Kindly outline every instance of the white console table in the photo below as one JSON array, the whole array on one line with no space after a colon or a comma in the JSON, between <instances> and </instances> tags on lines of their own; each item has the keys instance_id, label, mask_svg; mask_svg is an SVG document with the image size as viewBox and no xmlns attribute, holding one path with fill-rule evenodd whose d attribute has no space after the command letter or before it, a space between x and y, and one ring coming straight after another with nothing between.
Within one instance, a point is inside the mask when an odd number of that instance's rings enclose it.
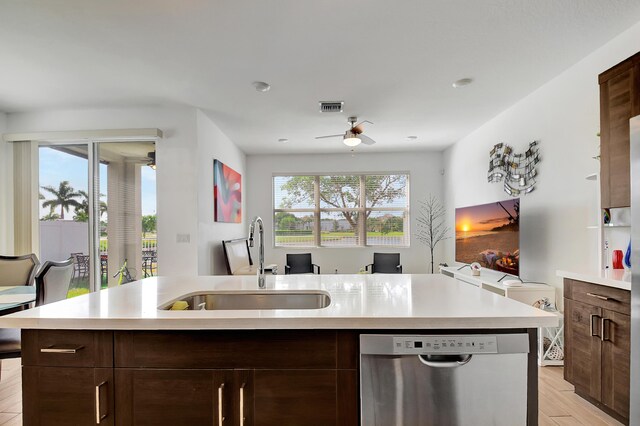
<instances>
[{"instance_id":1,"label":"white console table","mask_svg":"<svg viewBox=\"0 0 640 426\"><path fill-rule=\"evenodd\" d=\"M514 287L505 285L498 281L504 274L496 271L483 269L479 276L473 276L470 268L459 269L459 265L454 267L440 267L440 272L461 282L472 285L508 298L513 299L531 305L540 300L546 298L555 306L556 298L556 289L548 284L523 283L519 286ZM563 365L563 361L559 360L551 359L552 348L557 348L563 351L563 328L561 323L560 327L555 328L539 328L538 333L539 344L538 353L538 362L540 366L551 365ZM544 348L544 340L545 336L549 340L550 346L546 351ZM556 314L562 318L562 314Z\"/></svg>"},{"instance_id":2,"label":"white console table","mask_svg":"<svg viewBox=\"0 0 640 426\"><path fill-rule=\"evenodd\" d=\"M540 299L547 298L551 303L555 304L556 300L556 288L546 284L524 283L520 286L515 287L507 286L498 281L504 274L493 270L483 269L479 276L473 276L470 268L465 268L458 270L459 267L440 267L440 272L445 275L452 277L461 282L473 285L500 295L509 298L531 305Z\"/></svg>"}]
</instances>

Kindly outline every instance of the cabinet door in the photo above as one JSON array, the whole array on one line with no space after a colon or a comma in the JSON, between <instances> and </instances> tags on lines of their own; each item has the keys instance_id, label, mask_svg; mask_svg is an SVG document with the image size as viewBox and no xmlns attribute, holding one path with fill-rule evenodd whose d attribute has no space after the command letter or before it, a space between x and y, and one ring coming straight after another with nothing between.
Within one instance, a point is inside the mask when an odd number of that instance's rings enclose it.
<instances>
[{"instance_id":1,"label":"cabinet door","mask_svg":"<svg viewBox=\"0 0 640 426\"><path fill-rule=\"evenodd\" d=\"M115 369L117 418L119 425L173 425L212 425L221 426L234 425L233 412L233 372L229 370L148 369Z\"/></svg>"},{"instance_id":2,"label":"cabinet door","mask_svg":"<svg viewBox=\"0 0 640 426\"><path fill-rule=\"evenodd\" d=\"M81 368L25 366L23 370L23 421L25 425L87 425L91 424L108 425L114 425L114 391L113 370L109 368Z\"/></svg>"},{"instance_id":3,"label":"cabinet door","mask_svg":"<svg viewBox=\"0 0 640 426\"><path fill-rule=\"evenodd\" d=\"M337 411L336 396L337 374L336 370L254 370L254 426L288 425L325 426L337 424Z\"/></svg>"},{"instance_id":4,"label":"cabinet door","mask_svg":"<svg viewBox=\"0 0 640 426\"><path fill-rule=\"evenodd\" d=\"M565 299L565 322L566 346L570 348L565 361L565 368L570 370L568 377L578 392L599 400L601 399L601 328L602 308L586 304L569 299Z\"/></svg>"},{"instance_id":5,"label":"cabinet door","mask_svg":"<svg viewBox=\"0 0 640 426\"><path fill-rule=\"evenodd\" d=\"M635 70L633 64L629 61L620 64L620 69L615 71L614 75L600 84L600 119L601 133L600 140L601 190L602 208L630 206L630 133L629 120L633 115L636 89L635 85Z\"/></svg>"},{"instance_id":6,"label":"cabinet door","mask_svg":"<svg viewBox=\"0 0 640 426\"><path fill-rule=\"evenodd\" d=\"M629 418L630 367L630 316L604 309L603 322L602 365L602 402L607 406L626 418Z\"/></svg>"}]
</instances>

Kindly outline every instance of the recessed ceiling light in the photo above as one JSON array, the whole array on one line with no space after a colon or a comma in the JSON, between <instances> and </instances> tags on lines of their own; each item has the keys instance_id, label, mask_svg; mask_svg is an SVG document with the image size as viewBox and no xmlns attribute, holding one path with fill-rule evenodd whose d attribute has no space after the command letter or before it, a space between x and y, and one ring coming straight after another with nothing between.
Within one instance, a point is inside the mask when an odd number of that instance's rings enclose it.
<instances>
[{"instance_id":1,"label":"recessed ceiling light","mask_svg":"<svg viewBox=\"0 0 640 426\"><path fill-rule=\"evenodd\" d=\"M261 81L255 81L251 84L254 86L255 90L261 92L265 92L269 91L271 87L268 83Z\"/></svg>"},{"instance_id":2,"label":"recessed ceiling light","mask_svg":"<svg viewBox=\"0 0 640 426\"><path fill-rule=\"evenodd\" d=\"M474 81L470 78L462 78L464 79L460 79L454 82L452 85L455 88L460 88L468 85L472 83Z\"/></svg>"},{"instance_id":3,"label":"recessed ceiling light","mask_svg":"<svg viewBox=\"0 0 640 426\"><path fill-rule=\"evenodd\" d=\"M406 139L409 141L413 141L417 139L419 137L412 135L411 136L407 136Z\"/></svg>"},{"instance_id":4,"label":"recessed ceiling light","mask_svg":"<svg viewBox=\"0 0 640 426\"><path fill-rule=\"evenodd\" d=\"M288 143L289 140L286 138L281 138L277 140L279 141L278 142L284 143Z\"/></svg>"}]
</instances>

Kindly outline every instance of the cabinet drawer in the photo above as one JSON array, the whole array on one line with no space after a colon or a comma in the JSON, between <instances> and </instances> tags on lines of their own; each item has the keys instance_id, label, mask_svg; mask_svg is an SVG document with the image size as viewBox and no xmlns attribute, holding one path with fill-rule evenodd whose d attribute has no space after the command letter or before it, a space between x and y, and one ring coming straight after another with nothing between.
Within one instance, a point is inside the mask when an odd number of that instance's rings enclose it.
<instances>
[{"instance_id":1,"label":"cabinet drawer","mask_svg":"<svg viewBox=\"0 0 640 426\"><path fill-rule=\"evenodd\" d=\"M24 366L86 367L113 367L113 331L45 330L22 330L22 362Z\"/></svg>"},{"instance_id":2,"label":"cabinet drawer","mask_svg":"<svg viewBox=\"0 0 640 426\"><path fill-rule=\"evenodd\" d=\"M115 331L115 367L144 368L271 368L285 369L316 368L355 368L353 361L357 357L357 334L320 330L297 331L285 330L260 330L251 331Z\"/></svg>"},{"instance_id":3,"label":"cabinet drawer","mask_svg":"<svg viewBox=\"0 0 640 426\"><path fill-rule=\"evenodd\" d=\"M575 280L564 279L564 293L567 298L624 314L630 315L630 292L626 290L589 283Z\"/></svg>"}]
</instances>

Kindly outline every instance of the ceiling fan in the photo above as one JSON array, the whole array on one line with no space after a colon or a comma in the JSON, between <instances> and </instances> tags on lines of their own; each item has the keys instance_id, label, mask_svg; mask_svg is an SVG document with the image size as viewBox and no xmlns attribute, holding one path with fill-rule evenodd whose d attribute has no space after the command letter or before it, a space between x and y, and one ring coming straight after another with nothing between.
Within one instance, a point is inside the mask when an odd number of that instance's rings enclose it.
<instances>
[{"instance_id":1,"label":"ceiling fan","mask_svg":"<svg viewBox=\"0 0 640 426\"><path fill-rule=\"evenodd\" d=\"M315 138L318 139L339 137L343 137L343 143L350 147L354 147L362 143L366 145L372 145L377 142L363 134L364 130L361 126L365 123L373 124L371 121L365 120L357 124L357 117L349 117L348 121L351 127L343 134L330 135L317 137Z\"/></svg>"}]
</instances>

